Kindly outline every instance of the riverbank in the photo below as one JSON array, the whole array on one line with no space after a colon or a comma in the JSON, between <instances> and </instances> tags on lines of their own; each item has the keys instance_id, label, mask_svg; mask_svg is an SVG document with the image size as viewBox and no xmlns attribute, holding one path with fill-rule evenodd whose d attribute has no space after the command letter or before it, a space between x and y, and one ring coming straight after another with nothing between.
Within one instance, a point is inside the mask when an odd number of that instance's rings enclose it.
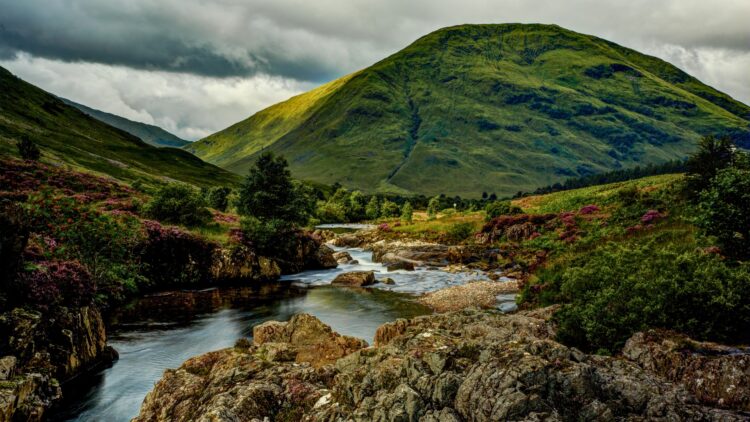
<instances>
[{"instance_id":1,"label":"riverbank","mask_svg":"<svg viewBox=\"0 0 750 422\"><path fill-rule=\"evenodd\" d=\"M255 342L239 341L234 347L191 358L176 370L167 371L148 396L136 421L241 420L303 420L307 421L360 420L458 421L463 420L558 420L579 419L608 421L614 419L747 421L750 379L746 355L721 353L720 346L693 342L685 337L664 332L639 333L630 340L621 358L587 355L553 341L556 327L549 320L552 308L507 315L494 312L472 310L426 316L384 324L378 330L372 348L332 332L311 316L298 315L286 323L273 323L273 335L265 334L271 327L265 324L255 327ZM695 352L686 356L680 344L690 344ZM692 374L668 380L663 374ZM328 350L323 361L318 350ZM284 332L300 333L289 338Z\"/></svg>"}]
</instances>

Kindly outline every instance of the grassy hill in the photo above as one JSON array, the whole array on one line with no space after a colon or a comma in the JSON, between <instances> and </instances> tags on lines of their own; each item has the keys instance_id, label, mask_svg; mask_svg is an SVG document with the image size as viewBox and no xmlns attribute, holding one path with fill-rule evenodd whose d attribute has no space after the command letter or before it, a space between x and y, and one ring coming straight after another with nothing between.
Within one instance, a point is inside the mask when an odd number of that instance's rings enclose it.
<instances>
[{"instance_id":1,"label":"grassy hill","mask_svg":"<svg viewBox=\"0 0 750 422\"><path fill-rule=\"evenodd\" d=\"M58 98L14 76L5 69L0 68L0 155L17 155L15 142L25 135L33 140L42 150L44 161L68 164L75 168L88 170L108 175L124 181L142 180L147 183L176 180L200 186L221 185L230 185L238 182L239 176L205 162L184 150L172 148L157 148L126 132L106 124L66 104Z\"/></svg>"},{"instance_id":2,"label":"grassy hill","mask_svg":"<svg viewBox=\"0 0 750 422\"><path fill-rule=\"evenodd\" d=\"M700 135L722 132L747 141L750 108L665 62L596 37L580 34L552 25L505 24L501 25L466 25L442 29L421 38L403 50L370 67L270 107L241 122L186 147L201 158L235 172L244 173L261 150L270 149L286 156L296 177L327 183L339 182L346 186L368 191L476 196L485 191L502 195L534 189L570 177L681 158L691 151Z\"/></svg>"},{"instance_id":3,"label":"grassy hill","mask_svg":"<svg viewBox=\"0 0 750 422\"><path fill-rule=\"evenodd\" d=\"M190 143L157 126L134 121L109 113L94 109L89 107L66 99L61 99L66 103L78 109L94 118L131 134L139 138L150 145L158 147L171 147L180 148Z\"/></svg>"}]
</instances>

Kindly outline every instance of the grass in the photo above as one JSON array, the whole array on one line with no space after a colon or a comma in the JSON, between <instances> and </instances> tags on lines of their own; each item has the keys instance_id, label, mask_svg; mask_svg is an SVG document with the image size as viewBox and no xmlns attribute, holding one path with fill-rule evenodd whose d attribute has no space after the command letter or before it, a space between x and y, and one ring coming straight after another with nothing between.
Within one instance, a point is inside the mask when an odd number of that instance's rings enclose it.
<instances>
[{"instance_id":1,"label":"grass","mask_svg":"<svg viewBox=\"0 0 750 422\"><path fill-rule=\"evenodd\" d=\"M335 182L369 192L440 194L477 197L484 191L504 196L590 173L685 158L701 135L720 132L740 136L747 134L749 107L707 86L667 63L598 38L547 25L467 25L447 28L431 33L399 52L370 67L263 110L249 118L188 147L200 157L243 175L261 150L269 149L287 156L295 177L330 184Z\"/></svg>"},{"instance_id":2,"label":"grass","mask_svg":"<svg viewBox=\"0 0 750 422\"><path fill-rule=\"evenodd\" d=\"M23 137L28 137L41 148L43 161L51 164L68 166L75 170L84 170L113 177L122 181L132 183L138 180L149 186L170 181L179 181L199 186L236 185L241 177L205 162L184 150L172 148L157 148L149 145L132 135L101 122L66 104L56 97L15 77L4 69L0 68L0 156L17 157L16 142Z\"/></svg>"}]
</instances>

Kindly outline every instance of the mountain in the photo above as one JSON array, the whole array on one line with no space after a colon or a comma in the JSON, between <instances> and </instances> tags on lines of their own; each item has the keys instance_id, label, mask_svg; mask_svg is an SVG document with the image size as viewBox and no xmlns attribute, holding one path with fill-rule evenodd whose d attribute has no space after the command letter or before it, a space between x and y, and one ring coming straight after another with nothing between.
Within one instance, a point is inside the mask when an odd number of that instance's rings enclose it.
<instances>
[{"instance_id":1,"label":"mountain","mask_svg":"<svg viewBox=\"0 0 750 422\"><path fill-rule=\"evenodd\" d=\"M750 107L706 85L667 62L592 36L581 34L552 25L503 24L499 25L467 25L445 28L424 36L403 50L367 68L270 107L230 127L186 147L201 158L238 173L244 173L262 149L286 155L295 176L325 183L337 182L368 191L478 196L482 191L506 194L532 190L570 177L681 158L693 149L702 134L729 134L747 143Z\"/></svg>"},{"instance_id":2,"label":"mountain","mask_svg":"<svg viewBox=\"0 0 750 422\"><path fill-rule=\"evenodd\" d=\"M134 121L109 113L94 109L84 105L62 98L65 103L74 107L96 119L129 133L139 138L150 145L158 147L171 147L180 148L190 143L157 126Z\"/></svg>"},{"instance_id":3,"label":"mountain","mask_svg":"<svg viewBox=\"0 0 750 422\"><path fill-rule=\"evenodd\" d=\"M120 180L129 181L141 180L145 182L176 180L200 186L237 184L239 176L205 162L186 151L173 148L157 148L147 144L135 136L100 121L65 103L57 97L16 77L0 66L0 155L17 155L15 142L24 136L29 138L39 145L45 160L65 163L75 167L109 175Z\"/></svg>"}]
</instances>

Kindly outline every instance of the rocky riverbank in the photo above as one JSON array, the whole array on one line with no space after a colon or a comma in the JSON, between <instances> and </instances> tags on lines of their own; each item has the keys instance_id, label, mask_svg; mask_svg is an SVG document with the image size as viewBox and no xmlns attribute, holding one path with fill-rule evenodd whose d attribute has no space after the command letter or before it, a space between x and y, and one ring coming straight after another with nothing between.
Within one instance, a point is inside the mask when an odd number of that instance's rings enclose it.
<instances>
[{"instance_id":1,"label":"rocky riverbank","mask_svg":"<svg viewBox=\"0 0 750 422\"><path fill-rule=\"evenodd\" d=\"M136 421L252 421L275 420L295 421L376 420L428 421L563 420L746 420L749 393L747 355L719 353L718 345L675 340L672 335L650 333L634 335L621 357L591 356L553 341L555 329L549 321L552 308L506 315L495 312L469 310L396 321L379 327L374 347L336 334L310 315L295 316L289 323L266 323L255 328L255 342L239 341L236 346L190 359L178 369L168 371L147 397ZM718 391L731 381L729 392ZM699 387L709 383L705 395Z\"/></svg>"},{"instance_id":2,"label":"rocky riverbank","mask_svg":"<svg viewBox=\"0 0 750 422\"><path fill-rule=\"evenodd\" d=\"M64 383L100 365L110 364L117 356L117 352L107 346L106 325L100 306L111 307L116 304L88 301L66 306L9 301L0 308L0 421L39 421L62 399ZM200 288L221 285L241 285L256 284L277 280L282 273L314 268L331 268L337 265L331 250L317 237L307 234L297 237L296 253L281 259L272 259L258 255L246 247L225 248L195 237L178 233L174 236L161 236L163 246L154 251L154 264L150 267L152 271L158 270L166 280L163 288ZM2 274L11 274L18 269L28 238L21 221L12 220L13 226L19 230L4 232L0 240L0 269L6 270ZM186 272L198 274L199 283L180 284L181 279L168 279L171 275ZM165 245L172 240L177 246ZM160 286L156 284L152 289L158 291Z\"/></svg>"}]
</instances>

